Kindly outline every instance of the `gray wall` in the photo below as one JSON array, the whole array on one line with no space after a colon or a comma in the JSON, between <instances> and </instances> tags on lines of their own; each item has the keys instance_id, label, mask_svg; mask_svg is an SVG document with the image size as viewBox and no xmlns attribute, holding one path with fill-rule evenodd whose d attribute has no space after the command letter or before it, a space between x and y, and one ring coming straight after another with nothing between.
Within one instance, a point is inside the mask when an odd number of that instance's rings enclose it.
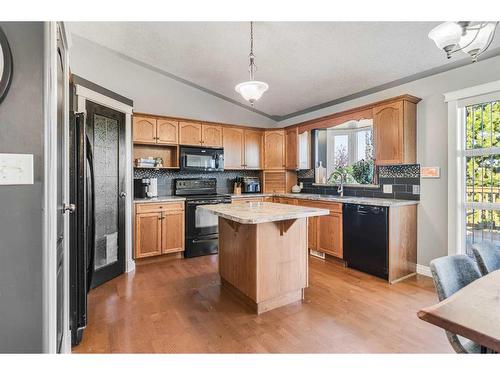
<instances>
[{"instance_id":1,"label":"gray wall","mask_svg":"<svg viewBox=\"0 0 500 375\"><path fill-rule=\"evenodd\" d=\"M12 49L14 68L13 80L8 95L0 105L0 153L21 153L34 154L34 185L16 186L0 186L0 352L42 352L42 207L43 185L43 110L42 106L43 94L43 23L12 23L0 22Z\"/></svg>"},{"instance_id":2,"label":"gray wall","mask_svg":"<svg viewBox=\"0 0 500 375\"><path fill-rule=\"evenodd\" d=\"M424 166L437 166L441 168L441 179L422 179L420 201L418 212L418 263L427 267L431 259L447 254L447 230L448 220L447 216L448 178L447 167L448 159L447 155L448 139L447 105L444 101L444 93L493 81L500 80L500 57L495 57L483 61L414 81L353 100L302 115L279 122L278 126L285 126L392 97L404 94L411 94L423 99L417 106L417 162Z\"/></svg>"},{"instance_id":3,"label":"gray wall","mask_svg":"<svg viewBox=\"0 0 500 375\"><path fill-rule=\"evenodd\" d=\"M70 52L70 65L72 73L133 100L134 104L134 111L177 117L261 127L274 127L276 122L268 118L193 87L187 85L157 72L127 60L107 49L73 34Z\"/></svg>"}]
</instances>

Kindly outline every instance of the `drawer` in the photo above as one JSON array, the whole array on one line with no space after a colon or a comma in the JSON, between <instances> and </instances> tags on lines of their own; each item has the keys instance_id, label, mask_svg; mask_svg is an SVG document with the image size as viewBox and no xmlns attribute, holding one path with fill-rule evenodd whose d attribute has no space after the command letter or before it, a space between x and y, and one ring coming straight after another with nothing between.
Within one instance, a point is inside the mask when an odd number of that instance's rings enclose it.
<instances>
[{"instance_id":1,"label":"drawer","mask_svg":"<svg viewBox=\"0 0 500 375\"><path fill-rule=\"evenodd\" d=\"M184 202L182 201L180 202L168 202L148 203L144 203L136 204L136 213L145 213L163 211L184 211Z\"/></svg>"},{"instance_id":2,"label":"drawer","mask_svg":"<svg viewBox=\"0 0 500 375\"><path fill-rule=\"evenodd\" d=\"M253 197L243 198L237 197L239 198L232 198L232 203L237 204L239 204L251 202L263 202L265 198L261 197Z\"/></svg>"},{"instance_id":3,"label":"drawer","mask_svg":"<svg viewBox=\"0 0 500 375\"><path fill-rule=\"evenodd\" d=\"M307 200L303 199L299 200L299 204L303 206L311 207L328 209L333 212L342 213L342 203L334 202L323 202L311 200Z\"/></svg>"}]
</instances>

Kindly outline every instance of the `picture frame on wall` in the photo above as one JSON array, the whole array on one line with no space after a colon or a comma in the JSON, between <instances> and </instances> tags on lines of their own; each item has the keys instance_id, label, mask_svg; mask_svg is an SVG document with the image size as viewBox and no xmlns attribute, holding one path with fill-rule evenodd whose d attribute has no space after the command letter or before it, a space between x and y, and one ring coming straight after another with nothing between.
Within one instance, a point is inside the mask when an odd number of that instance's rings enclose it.
<instances>
[{"instance_id":1,"label":"picture frame on wall","mask_svg":"<svg viewBox=\"0 0 500 375\"><path fill-rule=\"evenodd\" d=\"M11 49L6 36L1 27L0 28L0 105L2 101L3 101L7 94L11 84L13 69L13 65Z\"/></svg>"}]
</instances>

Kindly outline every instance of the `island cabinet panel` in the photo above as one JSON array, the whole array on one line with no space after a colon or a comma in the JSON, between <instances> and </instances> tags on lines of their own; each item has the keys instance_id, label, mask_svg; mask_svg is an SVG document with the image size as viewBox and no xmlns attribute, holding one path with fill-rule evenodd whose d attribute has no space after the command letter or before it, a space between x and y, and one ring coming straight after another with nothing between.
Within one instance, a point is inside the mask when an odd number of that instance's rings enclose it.
<instances>
[{"instance_id":1,"label":"island cabinet panel","mask_svg":"<svg viewBox=\"0 0 500 375\"><path fill-rule=\"evenodd\" d=\"M202 124L198 122L194 122L180 121L179 124L179 143L183 145L187 145L200 146L202 145Z\"/></svg>"},{"instance_id":2,"label":"island cabinet panel","mask_svg":"<svg viewBox=\"0 0 500 375\"><path fill-rule=\"evenodd\" d=\"M157 120L157 144L178 144L178 121L174 120L161 118Z\"/></svg>"},{"instance_id":3,"label":"island cabinet panel","mask_svg":"<svg viewBox=\"0 0 500 375\"><path fill-rule=\"evenodd\" d=\"M157 144L157 122L156 118L139 116L133 116L133 142Z\"/></svg>"},{"instance_id":4,"label":"island cabinet panel","mask_svg":"<svg viewBox=\"0 0 500 375\"><path fill-rule=\"evenodd\" d=\"M202 135L201 144L206 147L222 147L223 143L223 131L221 126L217 125L208 124L202 123Z\"/></svg>"},{"instance_id":5,"label":"island cabinet panel","mask_svg":"<svg viewBox=\"0 0 500 375\"><path fill-rule=\"evenodd\" d=\"M136 235L135 258L141 258L158 255L162 254L161 231L162 231L161 224L161 212L153 212L149 213L144 213L136 214Z\"/></svg>"},{"instance_id":6,"label":"island cabinet panel","mask_svg":"<svg viewBox=\"0 0 500 375\"><path fill-rule=\"evenodd\" d=\"M271 131L265 131L264 138L264 170L272 170L274 169L281 170L285 169L285 134L284 130L275 130Z\"/></svg>"},{"instance_id":7,"label":"island cabinet panel","mask_svg":"<svg viewBox=\"0 0 500 375\"><path fill-rule=\"evenodd\" d=\"M286 130L285 135L285 148L286 152L285 153L286 157L285 162L285 168L294 170L299 169L298 150L298 128L295 128Z\"/></svg>"},{"instance_id":8,"label":"island cabinet panel","mask_svg":"<svg viewBox=\"0 0 500 375\"><path fill-rule=\"evenodd\" d=\"M263 150L263 132L258 130L251 130L245 129L244 134L244 165L246 169L262 169L263 157L262 158Z\"/></svg>"},{"instance_id":9,"label":"island cabinet panel","mask_svg":"<svg viewBox=\"0 0 500 375\"><path fill-rule=\"evenodd\" d=\"M223 127L223 137L224 159L224 169L244 169L244 130L240 128L230 127Z\"/></svg>"},{"instance_id":10,"label":"island cabinet panel","mask_svg":"<svg viewBox=\"0 0 500 375\"><path fill-rule=\"evenodd\" d=\"M135 259L183 251L185 242L184 235L184 202L166 202L162 203L153 203L135 204Z\"/></svg>"},{"instance_id":11,"label":"island cabinet panel","mask_svg":"<svg viewBox=\"0 0 500 375\"><path fill-rule=\"evenodd\" d=\"M373 107L373 122L375 137L375 160L378 165L393 164L412 163L416 163L416 104L405 100L402 100Z\"/></svg>"}]
</instances>

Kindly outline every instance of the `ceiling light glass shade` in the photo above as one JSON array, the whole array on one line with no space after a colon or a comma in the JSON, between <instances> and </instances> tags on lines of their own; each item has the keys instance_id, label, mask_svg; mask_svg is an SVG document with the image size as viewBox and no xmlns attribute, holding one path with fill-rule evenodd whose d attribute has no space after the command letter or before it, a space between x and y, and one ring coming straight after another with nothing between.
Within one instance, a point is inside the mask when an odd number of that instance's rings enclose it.
<instances>
[{"instance_id":1,"label":"ceiling light glass shade","mask_svg":"<svg viewBox=\"0 0 500 375\"><path fill-rule=\"evenodd\" d=\"M429 33L428 37L433 40L438 48L443 49L448 52L453 49L459 42L462 35L462 27L454 22L445 22L433 28Z\"/></svg>"},{"instance_id":2,"label":"ceiling light glass shade","mask_svg":"<svg viewBox=\"0 0 500 375\"><path fill-rule=\"evenodd\" d=\"M467 30L466 34L462 36L459 42L459 46L464 49L462 50L472 56L475 55L486 47L491 36L495 29L495 23L487 23L483 28L478 31L473 29Z\"/></svg>"},{"instance_id":3,"label":"ceiling light glass shade","mask_svg":"<svg viewBox=\"0 0 500 375\"><path fill-rule=\"evenodd\" d=\"M267 83L260 81L246 81L248 82L243 82L235 86L235 90L246 100L253 104L256 101L262 97L263 93L267 91L269 87Z\"/></svg>"}]
</instances>

